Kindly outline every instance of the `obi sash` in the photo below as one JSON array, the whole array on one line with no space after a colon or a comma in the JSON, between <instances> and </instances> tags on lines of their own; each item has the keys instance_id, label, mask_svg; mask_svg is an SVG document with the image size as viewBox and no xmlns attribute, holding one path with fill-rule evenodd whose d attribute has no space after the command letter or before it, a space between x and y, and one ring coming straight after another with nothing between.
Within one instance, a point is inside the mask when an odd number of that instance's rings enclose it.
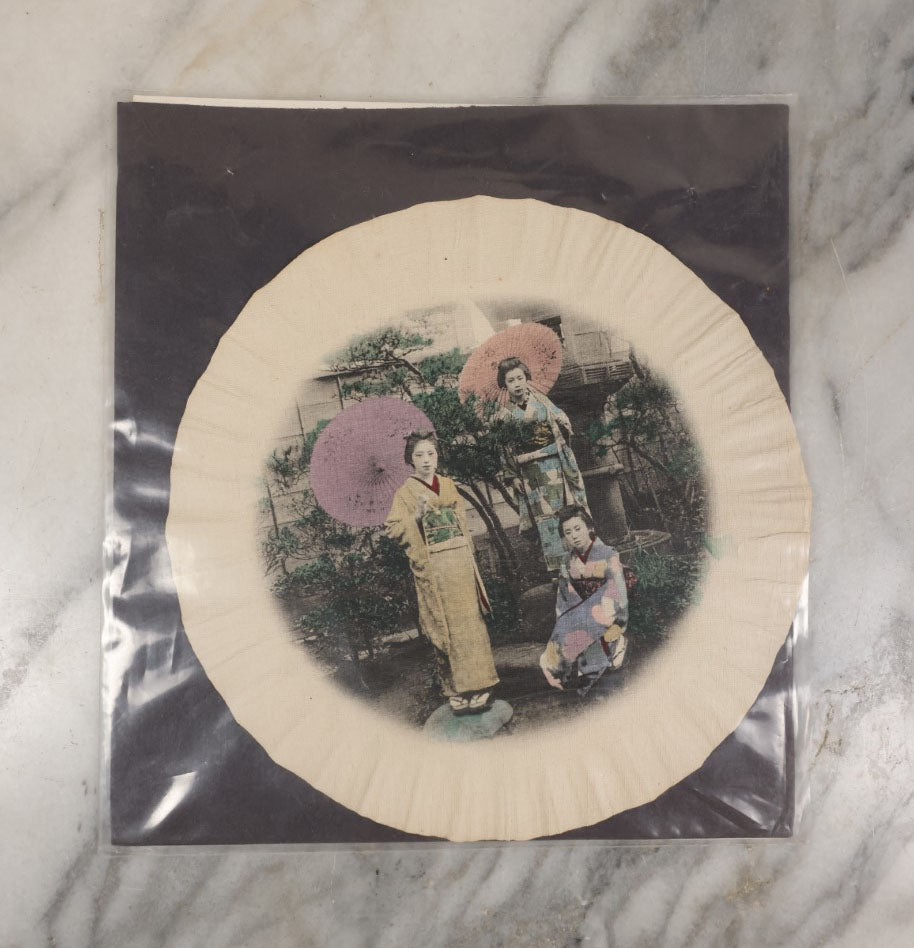
<instances>
[{"instance_id":1,"label":"obi sash","mask_svg":"<svg viewBox=\"0 0 914 948\"><path fill-rule=\"evenodd\" d=\"M468 542L461 529L457 517L455 504L440 504L428 507L423 515L421 523L423 532L429 552L441 551L466 546Z\"/></svg>"}]
</instances>

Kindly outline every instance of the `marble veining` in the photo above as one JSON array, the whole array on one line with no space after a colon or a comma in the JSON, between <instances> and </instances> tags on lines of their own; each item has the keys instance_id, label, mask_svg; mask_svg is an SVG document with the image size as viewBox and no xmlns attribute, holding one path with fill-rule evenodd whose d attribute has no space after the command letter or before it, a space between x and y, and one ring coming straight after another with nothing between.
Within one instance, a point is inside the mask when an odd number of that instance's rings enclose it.
<instances>
[{"instance_id":1,"label":"marble veining","mask_svg":"<svg viewBox=\"0 0 914 948\"><path fill-rule=\"evenodd\" d=\"M914 814L912 606L914 482L908 469L914 426L910 408L914 281L914 12L907 0L729 2L466 2L454 4L343 0L121 4L31 5L15 0L5 13L0 72L6 93L0 161L0 339L3 432L0 684L0 827L0 945L728 945L909 945L914 937ZM604 97L792 93L794 411L815 496L809 637L798 658L808 678L808 750L803 770L809 794L796 840L671 845L417 849L355 853L204 852L115 855L98 850L99 637L105 417L110 357L114 99L135 91L176 95L507 102L540 96L559 101L594 101Z\"/></svg>"}]
</instances>

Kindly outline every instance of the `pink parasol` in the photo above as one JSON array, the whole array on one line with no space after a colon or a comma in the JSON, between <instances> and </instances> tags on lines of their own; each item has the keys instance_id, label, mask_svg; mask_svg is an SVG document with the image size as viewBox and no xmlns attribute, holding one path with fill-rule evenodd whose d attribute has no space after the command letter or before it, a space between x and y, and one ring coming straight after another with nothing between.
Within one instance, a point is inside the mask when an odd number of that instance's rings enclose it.
<instances>
[{"instance_id":1,"label":"pink parasol","mask_svg":"<svg viewBox=\"0 0 914 948\"><path fill-rule=\"evenodd\" d=\"M504 401L505 393L498 387L497 380L498 365L504 359L516 357L526 364L532 375L531 386L545 395L552 388L559 376L562 362L561 343L555 332L539 323L531 322L509 327L495 334L476 348L469 357L460 375L458 382L460 399L464 402L470 393L494 401Z\"/></svg>"},{"instance_id":2,"label":"pink parasol","mask_svg":"<svg viewBox=\"0 0 914 948\"><path fill-rule=\"evenodd\" d=\"M378 526L386 519L395 492L414 470L404 462L405 437L413 431L433 431L433 426L427 416L413 404L394 397L371 398L346 408L321 432L315 444L310 464L310 485L320 506L332 517L355 527Z\"/></svg>"}]
</instances>

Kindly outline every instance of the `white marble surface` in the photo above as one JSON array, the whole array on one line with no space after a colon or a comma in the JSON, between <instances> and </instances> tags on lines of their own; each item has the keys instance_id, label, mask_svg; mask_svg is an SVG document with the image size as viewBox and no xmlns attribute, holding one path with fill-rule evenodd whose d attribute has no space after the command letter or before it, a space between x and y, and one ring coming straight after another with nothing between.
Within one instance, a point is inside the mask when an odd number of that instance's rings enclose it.
<instances>
[{"instance_id":1,"label":"white marble surface","mask_svg":"<svg viewBox=\"0 0 914 948\"><path fill-rule=\"evenodd\" d=\"M904 945L914 944L914 814L912 606L912 361L914 357L914 10L908 0L776 0L615 2L264 0L41 4L12 0L4 8L0 77L5 95L0 120L0 414L2 418L0 566L0 730L0 945L533 945ZM798 92L794 131L794 409L816 498L809 640L801 656L810 681L810 797L797 840L762 844L722 843L609 848L526 848L300 854L109 855L97 850L99 641L105 402L110 371L112 155L115 98L132 92L247 97L492 101L539 95L584 102L603 97Z\"/></svg>"}]
</instances>

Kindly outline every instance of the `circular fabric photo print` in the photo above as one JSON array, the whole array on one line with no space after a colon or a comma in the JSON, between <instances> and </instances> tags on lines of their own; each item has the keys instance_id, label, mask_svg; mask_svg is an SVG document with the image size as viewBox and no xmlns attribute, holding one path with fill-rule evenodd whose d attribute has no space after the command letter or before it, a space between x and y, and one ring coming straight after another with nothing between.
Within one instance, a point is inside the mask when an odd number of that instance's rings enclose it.
<instances>
[{"instance_id":1,"label":"circular fabric photo print","mask_svg":"<svg viewBox=\"0 0 914 948\"><path fill-rule=\"evenodd\" d=\"M665 249L630 229L589 214L537 202L478 198L417 206L343 231L303 253L253 297L222 340L187 403L175 446L167 537L185 629L199 660L236 719L278 763L353 811L406 832L457 840L528 839L590 825L649 801L694 771L739 723L761 690L789 630L807 566L809 494L791 418L772 371L738 316Z\"/></svg>"}]
</instances>

